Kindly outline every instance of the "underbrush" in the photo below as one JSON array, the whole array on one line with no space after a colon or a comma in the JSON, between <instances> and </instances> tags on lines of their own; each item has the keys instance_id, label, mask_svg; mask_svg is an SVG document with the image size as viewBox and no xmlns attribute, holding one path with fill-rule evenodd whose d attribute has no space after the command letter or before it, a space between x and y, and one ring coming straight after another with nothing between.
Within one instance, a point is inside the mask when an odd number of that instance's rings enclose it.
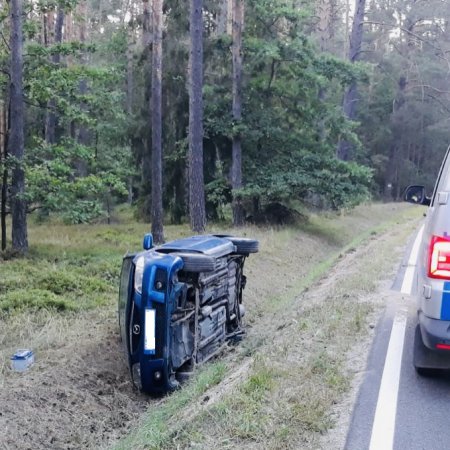
<instances>
[{"instance_id":1,"label":"underbrush","mask_svg":"<svg viewBox=\"0 0 450 450\"><path fill-rule=\"evenodd\" d=\"M44 224L32 224L29 229L30 251L27 257L15 258L6 253L0 261L1 268L0 289L0 314L4 315L34 309L54 309L58 311L74 311L92 309L116 302L122 256L126 253L140 250L143 235L150 230L148 224L129 223L109 225L92 225L68 226L54 223ZM167 233L172 238L188 234L188 227L167 227Z\"/></svg>"}]
</instances>

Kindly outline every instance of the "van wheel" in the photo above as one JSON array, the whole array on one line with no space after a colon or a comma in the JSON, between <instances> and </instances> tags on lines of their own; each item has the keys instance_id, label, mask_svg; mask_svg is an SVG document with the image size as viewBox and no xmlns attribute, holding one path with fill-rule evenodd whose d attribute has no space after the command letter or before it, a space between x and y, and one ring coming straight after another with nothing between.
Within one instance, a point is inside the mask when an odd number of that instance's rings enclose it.
<instances>
[{"instance_id":1,"label":"van wheel","mask_svg":"<svg viewBox=\"0 0 450 450\"><path fill-rule=\"evenodd\" d=\"M434 360L435 355L425 346L423 342L419 324L416 325L414 338L413 359L413 363L416 371L418 375L425 377L431 377L438 376L442 371L442 369L436 368L440 366L435 367L438 361Z\"/></svg>"},{"instance_id":2,"label":"van wheel","mask_svg":"<svg viewBox=\"0 0 450 450\"><path fill-rule=\"evenodd\" d=\"M429 368L419 367L415 367L417 374L424 377L434 377L440 375L441 371L440 369Z\"/></svg>"}]
</instances>

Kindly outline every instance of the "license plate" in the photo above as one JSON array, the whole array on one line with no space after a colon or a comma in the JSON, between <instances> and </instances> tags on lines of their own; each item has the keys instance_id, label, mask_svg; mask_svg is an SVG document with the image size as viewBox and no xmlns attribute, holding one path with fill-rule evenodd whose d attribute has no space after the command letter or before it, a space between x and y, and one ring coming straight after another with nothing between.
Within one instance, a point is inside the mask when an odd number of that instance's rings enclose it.
<instances>
[{"instance_id":1,"label":"license plate","mask_svg":"<svg viewBox=\"0 0 450 450\"><path fill-rule=\"evenodd\" d=\"M145 322L144 345L144 352L147 354L155 354L155 327L156 311L153 309L145 309Z\"/></svg>"}]
</instances>

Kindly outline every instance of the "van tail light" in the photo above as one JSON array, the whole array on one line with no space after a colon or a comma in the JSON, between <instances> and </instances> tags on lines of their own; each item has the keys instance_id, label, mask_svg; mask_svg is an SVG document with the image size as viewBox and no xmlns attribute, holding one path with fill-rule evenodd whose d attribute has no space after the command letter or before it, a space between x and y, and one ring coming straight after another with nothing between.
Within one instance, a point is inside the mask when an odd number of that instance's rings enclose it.
<instances>
[{"instance_id":1,"label":"van tail light","mask_svg":"<svg viewBox=\"0 0 450 450\"><path fill-rule=\"evenodd\" d=\"M443 279L450 279L450 238L437 236L432 236L430 244L429 252L428 271L428 276L432 278Z\"/></svg>"},{"instance_id":2,"label":"van tail light","mask_svg":"<svg viewBox=\"0 0 450 450\"><path fill-rule=\"evenodd\" d=\"M436 344L436 348L440 350L450 350L450 345L441 343L437 343L439 344Z\"/></svg>"}]
</instances>

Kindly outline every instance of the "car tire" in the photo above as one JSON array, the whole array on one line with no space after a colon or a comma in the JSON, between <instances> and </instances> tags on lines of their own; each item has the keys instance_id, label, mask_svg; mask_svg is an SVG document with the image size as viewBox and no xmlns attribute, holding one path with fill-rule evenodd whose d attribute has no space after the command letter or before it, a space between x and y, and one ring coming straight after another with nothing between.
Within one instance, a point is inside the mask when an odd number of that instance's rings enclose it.
<instances>
[{"instance_id":1,"label":"car tire","mask_svg":"<svg viewBox=\"0 0 450 450\"><path fill-rule=\"evenodd\" d=\"M216 267L216 263L215 258L207 255L192 253L175 253L184 261L183 270L189 272L193 272L197 273L204 272L209 272L214 271Z\"/></svg>"},{"instance_id":2,"label":"car tire","mask_svg":"<svg viewBox=\"0 0 450 450\"><path fill-rule=\"evenodd\" d=\"M237 237L233 236L223 235L215 235L218 237L226 239L230 241L235 245L236 249L236 253L241 254L247 255L253 253L257 253L259 250L259 241L254 239Z\"/></svg>"}]
</instances>

